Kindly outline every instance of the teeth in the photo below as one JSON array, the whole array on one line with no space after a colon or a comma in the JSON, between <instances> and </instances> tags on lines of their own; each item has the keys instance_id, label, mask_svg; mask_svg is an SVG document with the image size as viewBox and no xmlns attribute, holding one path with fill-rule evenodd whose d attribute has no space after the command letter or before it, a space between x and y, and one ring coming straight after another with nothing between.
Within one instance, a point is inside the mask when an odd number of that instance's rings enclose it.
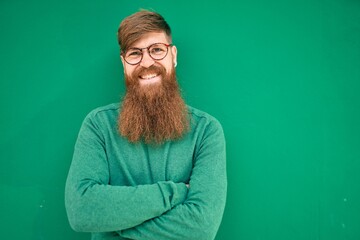
<instances>
[{"instance_id":1,"label":"teeth","mask_svg":"<svg viewBox=\"0 0 360 240\"><path fill-rule=\"evenodd\" d=\"M149 79L153 78L157 76L157 74L149 74L141 76L142 79Z\"/></svg>"}]
</instances>

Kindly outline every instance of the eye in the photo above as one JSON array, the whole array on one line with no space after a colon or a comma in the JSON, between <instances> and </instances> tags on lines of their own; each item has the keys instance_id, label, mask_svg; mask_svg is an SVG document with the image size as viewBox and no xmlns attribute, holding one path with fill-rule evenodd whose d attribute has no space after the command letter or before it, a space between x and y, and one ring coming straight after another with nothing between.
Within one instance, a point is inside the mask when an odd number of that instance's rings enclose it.
<instances>
[{"instance_id":1,"label":"eye","mask_svg":"<svg viewBox=\"0 0 360 240\"><path fill-rule=\"evenodd\" d=\"M162 54L167 51L165 50L167 49L165 49L162 47L155 46L150 49L151 54L155 54L157 55Z\"/></svg>"},{"instance_id":2,"label":"eye","mask_svg":"<svg viewBox=\"0 0 360 240\"><path fill-rule=\"evenodd\" d=\"M140 50L132 49L134 50L130 50L126 53L126 57L129 57L134 58L138 57L142 55L142 52Z\"/></svg>"}]
</instances>

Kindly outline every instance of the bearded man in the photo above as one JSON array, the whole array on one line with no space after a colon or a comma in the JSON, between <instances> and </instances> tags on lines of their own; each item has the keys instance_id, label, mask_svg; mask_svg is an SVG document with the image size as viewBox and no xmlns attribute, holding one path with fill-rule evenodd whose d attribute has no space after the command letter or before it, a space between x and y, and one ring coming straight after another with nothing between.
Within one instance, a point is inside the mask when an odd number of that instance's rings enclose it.
<instances>
[{"instance_id":1,"label":"bearded man","mask_svg":"<svg viewBox=\"0 0 360 240\"><path fill-rule=\"evenodd\" d=\"M224 134L220 123L210 115L185 104L181 96L176 77L175 68L177 64L177 47L172 44L171 29L162 16L157 13L143 10L123 19L118 31L118 40L121 50L121 60L123 64L126 88L126 94L121 103L113 104L98 108L89 113L82 124L75 147L73 158L66 183L65 198L66 209L71 227L76 231L91 232L93 239L197 239L214 239L220 225L225 205L227 188L225 146Z\"/></svg>"}]
</instances>

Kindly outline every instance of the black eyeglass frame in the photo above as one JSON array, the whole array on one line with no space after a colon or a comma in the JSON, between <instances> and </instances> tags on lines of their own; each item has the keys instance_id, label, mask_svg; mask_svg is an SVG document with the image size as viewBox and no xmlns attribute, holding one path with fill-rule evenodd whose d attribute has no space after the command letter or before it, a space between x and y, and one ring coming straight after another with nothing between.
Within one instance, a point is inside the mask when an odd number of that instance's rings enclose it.
<instances>
[{"instance_id":1,"label":"black eyeglass frame","mask_svg":"<svg viewBox=\"0 0 360 240\"><path fill-rule=\"evenodd\" d=\"M143 52L144 49L147 49L149 55L152 59L156 61L164 59L168 54L169 50L169 47L174 46L174 44L158 43L153 43L147 47L141 48L137 48L133 47L126 50L127 51L122 51L121 55L125 61L127 63L131 65L135 65L139 64L142 60L144 55ZM166 53L162 58L158 58L158 59L153 57L150 52L150 48L154 45L156 45L157 44L161 44L166 46L167 51ZM140 60L136 63L129 63L126 59L126 52L130 50L131 49L140 50L142 54Z\"/></svg>"}]
</instances>

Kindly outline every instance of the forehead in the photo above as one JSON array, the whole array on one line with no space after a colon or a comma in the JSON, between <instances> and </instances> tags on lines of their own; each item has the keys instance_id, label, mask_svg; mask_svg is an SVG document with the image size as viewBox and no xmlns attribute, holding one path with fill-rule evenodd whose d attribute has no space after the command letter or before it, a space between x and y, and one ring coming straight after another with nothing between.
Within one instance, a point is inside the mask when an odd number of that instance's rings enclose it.
<instances>
[{"instance_id":1,"label":"forehead","mask_svg":"<svg viewBox=\"0 0 360 240\"><path fill-rule=\"evenodd\" d=\"M130 48L142 48L147 47L152 44L157 43L163 43L170 44L169 37L163 32L150 32L152 33L147 33L143 35L142 35L140 39L134 42L135 43L131 45Z\"/></svg>"}]
</instances>

